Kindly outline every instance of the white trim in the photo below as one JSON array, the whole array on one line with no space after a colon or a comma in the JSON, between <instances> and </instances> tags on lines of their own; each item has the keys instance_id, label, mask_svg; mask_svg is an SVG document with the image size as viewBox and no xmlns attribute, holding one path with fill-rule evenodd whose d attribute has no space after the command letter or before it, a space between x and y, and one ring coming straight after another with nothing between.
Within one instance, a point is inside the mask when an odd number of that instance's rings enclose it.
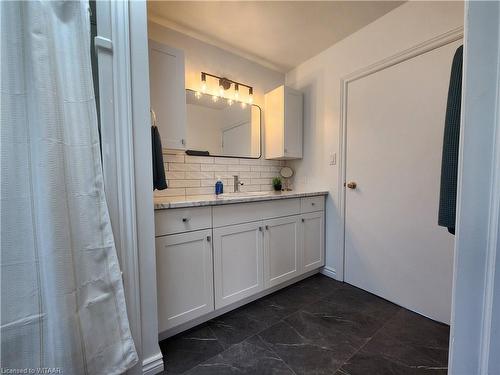
<instances>
[{"instance_id":1,"label":"white trim","mask_svg":"<svg viewBox=\"0 0 500 375\"><path fill-rule=\"evenodd\" d=\"M166 28L168 28L190 37L212 45L219 48L232 53L240 57L258 64L272 70L282 73L286 73L289 69L262 58L250 53L246 52L235 46L198 32L188 27L186 27L153 14L148 14L148 21Z\"/></svg>"},{"instance_id":2,"label":"white trim","mask_svg":"<svg viewBox=\"0 0 500 375\"><path fill-rule=\"evenodd\" d=\"M129 8L130 46L130 78L132 90L131 106L133 127L133 156L135 171L135 194L138 255L140 283L137 290L140 294L141 328L141 337L142 341L141 354L142 363L141 372L150 374L161 372L163 368L162 356L158 342L157 287L156 282L156 258L154 232L154 224L151 129L149 79L148 39L147 26L147 13L146 0L125 2Z\"/></svg>"},{"instance_id":3,"label":"white trim","mask_svg":"<svg viewBox=\"0 0 500 375\"><path fill-rule=\"evenodd\" d=\"M327 266L324 266L320 271L320 273L324 275L333 279L337 280L337 274L335 269L331 267Z\"/></svg>"},{"instance_id":4,"label":"white trim","mask_svg":"<svg viewBox=\"0 0 500 375\"><path fill-rule=\"evenodd\" d=\"M95 39L98 58L100 101L103 170L106 194L115 242L122 272L125 296L130 327L136 348L140 354L141 342L141 323L138 258L135 203L133 146L132 141L133 137L132 130L130 72L128 15L128 4L124 2L96 2L98 35Z\"/></svg>"},{"instance_id":5,"label":"white trim","mask_svg":"<svg viewBox=\"0 0 500 375\"><path fill-rule=\"evenodd\" d=\"M342 250L343 257L342 272L342 280L345 280L345 231L346 227L345 218L345 205L346 193L344 184L346 177L346 165L347 151L346 147L347 137L347 107L348 85L352 82L390 67L463 38L463 27L459 27L454 29L388 57L366 67L344 76L340 81L340 127L339 132L341 136L339 138L339 168L340 174L338 182L338 198L341 223L341 230L338 244L338 248Z\"/></svg>"},{"instance_id":6,"label":"white trim","mask_svg":"<svg viewBox=\"0 0 500 375\"><path fill-rule=\"evenodd\" d=\"M500 341L498 334L500 329L499 314L500 276L496 275L500 252L499 234L500 196L500 104L499 100L500 90L500 7L498 2L485 2L467 1L465 11L465 28L460 139L457 192L457 214L455 250L449 366L449 374L469 373L483 375L500 373L500 363L498 356Z\"/></svg>"},{"instance_id":7,"label":"white trim","mask_svg":"<svg viewBox=\"0 0 500 375\"><path fill-rule=\"evenodd\" d=\"M142 374L145 375L152 375L157 374L163 371L164 369L163 357L161 352L153 356L148 358L144 359L142 363Z\"/></svg>"}]
</instances>

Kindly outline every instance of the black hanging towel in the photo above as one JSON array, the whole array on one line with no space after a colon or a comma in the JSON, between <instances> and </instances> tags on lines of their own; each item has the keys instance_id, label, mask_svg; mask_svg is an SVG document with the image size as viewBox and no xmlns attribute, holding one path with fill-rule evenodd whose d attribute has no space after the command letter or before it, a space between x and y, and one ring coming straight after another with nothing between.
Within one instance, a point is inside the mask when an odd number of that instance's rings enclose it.
<instances>
[{"instance_id":1,"label":"black hanging towel","mask_svg":"<svg viewBox=\"0 0 500 375\"><path fill-rule=\"evenodd\" d=\"M163 159L161 140L159 132L156 125L151 126L152 154L153 180L153 190L162 190L167 188Z\"/></svg>"},{"instance_id":2,"label":"black hanging towel","mask_svg":"<svg viewBox=\"0 0 500 375\"><path fill-rule=\"evenodd\" d=\"M440 196L439 206L438 225L446 227L450 233L455 234L456 208L457 183L458 167L459 143L461 102L462 84L462 74L463 46L460 46L455 53L453 60L451 71L448 96L444 132L441 173Z\"/></svg>"}]
</instances>

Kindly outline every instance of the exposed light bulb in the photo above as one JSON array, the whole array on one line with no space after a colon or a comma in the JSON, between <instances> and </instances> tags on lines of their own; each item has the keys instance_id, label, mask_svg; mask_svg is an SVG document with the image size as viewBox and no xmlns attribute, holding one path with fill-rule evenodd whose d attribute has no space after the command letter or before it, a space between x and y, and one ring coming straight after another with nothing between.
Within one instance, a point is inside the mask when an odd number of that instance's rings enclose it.
<instances>
[{"instance_id":1,"label":"exposed light bulb","mask_svg":"<svg viewBox=\"0 0 500 375\"><path fill-rule=\"evenodd\" d=\"M239 98L239 85L237 84L235 84L235 91L234 96L235 100L238 100Z\"/></svg>"},{"instance_id":2,"label":"exposed light bulb","mask_svg":"<svg viewBox=\"0 0 500 375\"><path fill-rule=\"evenodd\" d=\"M202 92L205 93L207 89L206 75L207 74L203 73L201 75L201 83L202 81L201 88Z\"/></svg>"},{"instance_id":3,"label":"exposed light bulb","mask_svg":"<svg viewBox=\"0 0 500 375\"><path fill-rule=\"evenodd\" d=\"M250 96L249 99L249 104L252 104L253 102L253 96Z\"/></svg>"},{"instance_id":4,"label":"exposed light bulb","mask_svg":"<svg viewBox=\"0 0 500 375\"><path fill-rule=\"evenodd\" d=\"M202 95L202 93L197 91L195 93L195 97L198 99L200 99Z\"/></svg>"},{"instance_id":5,"label":"exposed light bulb","mask_svg":"<svg viewBox=\"0 0 500 375\"><path fill-rule=\"evenodd\" d=\"M233 102L233 100L232 99L228 99L227 102L229 106L232 106Z\"/></svg>"},{"instance_id":6,"label":"exposed light bulb","mask_svg":"<svg viewBox=\"0 0 500 375\"><path fill-rule=\"evenodd\" d=\"M224 95L224 88L221 84L219 87L219 94L222 98Z\"/></svg>"},{"instance_id":7,"label":"exposed light bulb","mask_svg":"<svg viewBox=\"0 0 500 375\"><path fill-rule=\"evenodd\" d=\"M241 103L241 108L244 109L246 108L247 104L244 102Z\"/></svg>"},{"instance_id":8,"label":"exposed light bulb","mask_svg":"<svg viewBox=\"0 0 500 375\"><path fill-rule=\"evenodd\" d=\"M217 95L213 95L212 98L213 102L217 102L219 98Z\"/></svg>"}]
</instances>

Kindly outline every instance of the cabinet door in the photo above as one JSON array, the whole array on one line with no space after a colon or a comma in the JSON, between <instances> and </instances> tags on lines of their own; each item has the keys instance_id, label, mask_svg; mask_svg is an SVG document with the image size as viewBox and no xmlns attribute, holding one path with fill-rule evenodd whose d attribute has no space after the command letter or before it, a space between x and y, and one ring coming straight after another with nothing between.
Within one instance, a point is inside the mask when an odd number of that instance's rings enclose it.
<instances>
[{"instance_id":1,"label":"cabinet door","mask_svg":"<svg viewBox=\"0 0 500 375\"><path fill-rule=\"evenodd\" d=\"M184 54L182 50L175 49L150 40L149 45L150 90L150 95L151 107L156 113L158 129L162 140L162 147L173 149L185 149L186 129L186 106Z\"/></svg>"},{"instance_id":2,"label":"cabinet door","mask_svg":"<svg viewBox=\"0 0 500 375\"><path fill-rule=\"evenodd\" d=\"M315 212L301 215L301 235L302 271L305 272L316 269L324 265L324 211Z\"/></svg>"},{"instance_id":3,"label":"cabinet door","mask_svg":"<svg viewBox=\"0 0 500 375\"><path fill-rule=\"evenodd\" d=\"M285 87L284 114L285 112L284 119L284 158L302 158L303 128L303 104L302 93L287 87Z\"/></svg>"},{"instance_id":4,"label":"cabinet door","mask_svg":"<svg viewBox=\"0 0 500 375\"><path fill-rule=\"evenodd\" d=\"M263 290L263 245L262 222L257 222L214 229L214 261L215 283L215 307L219 308L227 305L259 292Z\"/></svg>"},{"instance_id":5,"label":"cabinet door","mask_svg":"<svg viewBox=\"0 0 500 375\"><path fill-rule=\"evenodd\" d=\"M158 311L159 333L214 310L213 291L213 272L211 230L202 230L180 234L156 237Z\"/></svg>"},{"instance_id":6,"label":"cabinet door","mask_svg":"<svg viewBox=\"0 0 500 375\"><path fill-rule=\"evenodd\" d=\"M266 287L272 287L290 279L298 275L300 271L299 220L299 216L292 216L264 221L265 232L264 239L265 275Z\"/></svg>"}]
</instances>

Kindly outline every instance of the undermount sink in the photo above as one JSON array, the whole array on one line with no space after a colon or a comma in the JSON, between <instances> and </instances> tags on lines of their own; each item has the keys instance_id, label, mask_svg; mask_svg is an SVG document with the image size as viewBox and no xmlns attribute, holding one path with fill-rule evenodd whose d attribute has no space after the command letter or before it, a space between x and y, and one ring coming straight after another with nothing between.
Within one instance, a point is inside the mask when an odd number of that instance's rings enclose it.
<instances>
[{"instance_id":1,"label":"undermount sink","mask_svg":"<svg viewBox=\"0 0 500 375\"><path fill-rule=\"evenodd\" d=\"M226 198L237 197L256 196L265 196L269 195L274 194L274 192L268 191L264 191L260 192L244 192L228 193L224 193L221 195L223 199L225 196Z\"/></svg>"}]
</instances>

